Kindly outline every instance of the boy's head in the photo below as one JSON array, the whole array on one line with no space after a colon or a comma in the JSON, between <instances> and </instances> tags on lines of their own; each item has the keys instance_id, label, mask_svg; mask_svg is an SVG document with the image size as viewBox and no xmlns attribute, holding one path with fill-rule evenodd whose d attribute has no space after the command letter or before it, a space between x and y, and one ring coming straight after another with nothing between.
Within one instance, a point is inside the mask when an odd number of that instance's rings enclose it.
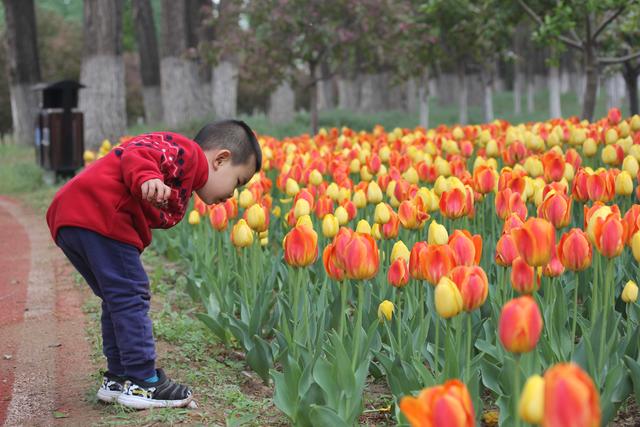
<instances>
[{"instance_id":1,"label":"boy's head","mask_svg":"<svg viewBox=\"0 0 640 427\"><path fill-rule=\"evenodd\" d=\"M236 188L245 184L261 168L262 158L261 149L253 132L245 122L237 120L226 120L206 125L200 130L194 139L204 152L209 164L209 174L208 179L204 186L195 192L207 204L219 203L231 197Z\"/></svg>"}]
</instances>

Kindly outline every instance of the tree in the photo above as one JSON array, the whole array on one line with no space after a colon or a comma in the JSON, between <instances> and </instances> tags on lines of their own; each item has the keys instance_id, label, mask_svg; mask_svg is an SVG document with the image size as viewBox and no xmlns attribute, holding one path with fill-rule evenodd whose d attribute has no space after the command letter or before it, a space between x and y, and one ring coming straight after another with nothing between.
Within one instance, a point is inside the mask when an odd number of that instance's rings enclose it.
<instances>
[{"instance_id":1,"label":"tree","mask_svg":"<svg viewBox=\"0 0 640 427\"><path fill-rule=\"evenodd\" d=\"M122 54L122 17L123 5L122 0L84 0L84 52L81 70L81 82L87 87L80 92L80 108L84 111L85 135L85 141L88 148L97 148L104 138L116 141L124 134L126 126L126 105L124 71L124 64Z\"/></svg>"},{"instance_id":2,"label":"tree","mask_svg":"<svg viewBox=\"0 0 640 427\"><path fill-rule=\"evenodd\" d=\"M38 52L36 23L33 0L3 0L7 30L6 31L6 46L8 55L7 70L9 76L11 107L14 135L16 142L23 144L33 143L34 122L37 108L37 94L33 92L31 86L41 80Z\"/></svg>"},{"instance_id":3,"label":"tree","mask_svg":"<svg viewBox=\"0 0 640 427\"><path fill-rule=\"evenodd\" d=\"M133 0L132 10L135 26L135 33L140 59L141 74L143 86L143 99L145 112L145 116L147 123L156 123L161 121L163 117L162 102L160 86L161 84L158 45L154 20L153 12L150 0Z\"/></svg>"},{"instance_id":4,"label":"tree","mask_svg":"<svg viewBox=\"0 0 640 427\"><path fill-rule=\"evenodd\" d=\"M585 119L592 120L594 115L598 81L598 67L622 63L640 57L640 51L634 51L622 56L611 57L601 56L601 36L606 29L630 7L637 5L638 0L618 0L596 1L568 0L561 2L522 0L517 1L538 27L536 33L537 38L551 45L556 53L560 53L562 48L569 47L582 53L584 70L586 77L586 87L581 116Z\"/></svg>"}]
</instances>

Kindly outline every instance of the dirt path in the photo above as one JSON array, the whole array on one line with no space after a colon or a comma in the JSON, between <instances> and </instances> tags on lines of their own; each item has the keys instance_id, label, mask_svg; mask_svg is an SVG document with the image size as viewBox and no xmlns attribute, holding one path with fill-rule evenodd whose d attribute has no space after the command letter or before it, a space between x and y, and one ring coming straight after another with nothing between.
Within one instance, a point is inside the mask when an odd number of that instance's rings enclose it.
<instances>
[{"instance_id":1,"label":"dirt path","mask_svg":"<svg viewBox=\"0 0 640 427\"><path fill-rule=\"evenodd\" d=\"M94 386L89 377L94 370L89 357L89 347L85 334L85 319L81 309L83 298L80 291L73 284L72 270L61 252L54 245L43 217L38 216L14 200L0 196L0 425L13 426L89 425L100 418L100 414L85 399L86 392Z\"/></svg>"}]
</instances>

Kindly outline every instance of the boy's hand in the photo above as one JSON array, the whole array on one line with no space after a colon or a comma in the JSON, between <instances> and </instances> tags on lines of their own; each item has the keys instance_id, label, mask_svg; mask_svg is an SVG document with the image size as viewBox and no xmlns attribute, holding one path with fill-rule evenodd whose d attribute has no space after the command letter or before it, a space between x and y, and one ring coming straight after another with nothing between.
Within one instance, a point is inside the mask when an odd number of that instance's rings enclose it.
<instances>
[{"instance_id":1,"label":"boy's hand","mask_svg":"<svg viewBox=\"0 0 640 427\"><path fill-rule=\"evenodd\" d=\"M159 179L151 179L144 182L141 186L141 191L142 199L147 201L158 207L160 207L166 204L169 198L171 193L171 189L169 186L165 185L163 181Z\"/></svg>"}]
</instances>

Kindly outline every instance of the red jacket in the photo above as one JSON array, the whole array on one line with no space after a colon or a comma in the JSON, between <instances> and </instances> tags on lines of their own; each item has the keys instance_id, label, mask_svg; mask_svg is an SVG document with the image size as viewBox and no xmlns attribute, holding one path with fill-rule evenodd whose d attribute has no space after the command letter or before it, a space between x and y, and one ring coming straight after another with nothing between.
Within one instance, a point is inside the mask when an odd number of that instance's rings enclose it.
<instances>
[{"instance_id":1,"label":"red jacket","mask_svg":"<svg viewBox=\"0 0 640 427\"><path fill-rule=\"evenodd\" d=\"M55 242L59 228L66 226L86 228L109 238L133 245L141 252L152 240L151 228L171 228L183 218L193 191L202 187L208 178L208 163L203 151L195 142L175 133L162 132L140 135L115 148L107 155L93 163L62 187L55 196L47 212L46 219ZM141 184L152 178L159 178L172 189L167 206L160 209L141 199Z\"/></svg>"}]
</instances>

